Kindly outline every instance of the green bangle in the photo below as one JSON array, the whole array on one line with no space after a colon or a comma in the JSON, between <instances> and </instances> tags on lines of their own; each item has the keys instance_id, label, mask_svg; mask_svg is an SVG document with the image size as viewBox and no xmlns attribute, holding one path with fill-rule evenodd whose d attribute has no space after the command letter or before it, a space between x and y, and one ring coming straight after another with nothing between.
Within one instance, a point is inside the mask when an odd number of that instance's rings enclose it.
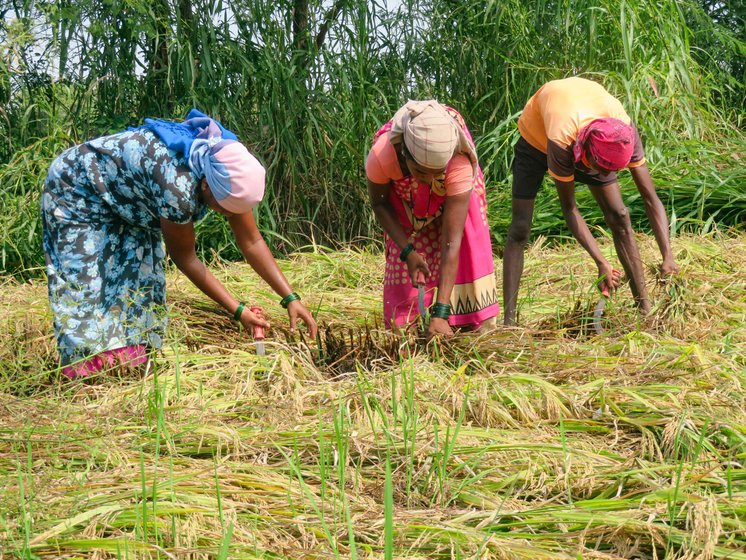
<instances>
[{"instance_id":1,"label":"green bangle","mask_svg":"<svg viewBox=\"0 0 746 560\"><path fill-rule=\"evenodd\" d=\"M436 303L431 306L430 311L430 316L448 320L451 314L451 305L442 303Z\"/></svg>"},{"instance_id":2,"label":"green bangle","mask_svg":"<svg viewBox=\"0 0 746 560\"><path fill-rule=\"evenodd\" d=\"M302 299L301 298L297 293L293 292L286 296L281 299L280 304L283 308L287 309L288 305L293 301L298 300Z\"/></svg>"},{"instance_id":3,"label":"green bangle","mask_svg":"<svg viewBox=\"0 0 746 560\"><path fill-rule=\"evenodd\" d=\"M400 253L399 258L402 262L406 261L410 253L414 251L414 247L412 243L408 243Z\"/></svg>"},{"instance_id":4,"label":"green bangle","mask_svg":"<svg viewBox=\"0 0 746 560\"><path fill-rule=\"evenodd\" d=\"M240 302L233 316L234 320L239 321L244 308L245 308L246 304L244 302Z\"/></svg>"}]
</instances>

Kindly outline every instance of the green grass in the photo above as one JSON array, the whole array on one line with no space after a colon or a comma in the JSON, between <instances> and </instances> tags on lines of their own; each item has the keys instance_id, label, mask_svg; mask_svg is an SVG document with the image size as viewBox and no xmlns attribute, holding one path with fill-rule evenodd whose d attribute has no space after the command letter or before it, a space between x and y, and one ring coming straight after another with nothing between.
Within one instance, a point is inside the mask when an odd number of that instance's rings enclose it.
<instances>
[{"instance_id":1,"label":"green grass","mask_svg":"<svg viewBox=\"0 0 746 560\"><path fill-rule=\"evenodd\" d=\"M333 373L318 363L318 354L288 342L280 329L287 321L273 294L243 265L230 265L214 270L234 293L245 293L267 310L273 325L266 358L255 356L251 342L180 275L169 275L170 331L156 370L145 379L107 377L90 384L61 382L54 368L54 349L44 285L6 280L0 288L0 311L8 325L0 349L0 556L15 558L490 558L551 559L746 558L746 396L746 289L741 266L746 258L746 239L715 234L706 237L678 236L673 244L683 275L667 286L648 279L656 307L650 321L640 331L626 287L611 300L606 334L596 337L573 328L580 320L572 311L595 303L588 257L576 246L530 246L520 304L522 327L470 335L411 354L387 334L373 330L358 359L341 360ZM344 334L380 322L381 255L370 252L317 250L279 263L322 322ZM651 268L658 259L653 239L640 237L642 255ZM613 245L602 240L602 247L613 259Z\"/></svg>"},{"instance_id":2,"label":"green grass","mask_svg":"<svg viewBox=\"0 0 746 560\"><path fill-rule=\"evenodd\" d=\"M195 105L233 129L267 168L267 195L258 210L258 223L272 247L287 254L304 245L368 244L379 232L367 200L364 163L373 133L409 98L435 98L460 110L474 136L486 178L495 239L501 243L509 220L512 144L516 139L515 121L527 100L545 81L578 74L598 81L619 98L639 128L655 180L676 230L695 231L743 225L746 209L743 190L746 50L738 8L728 2L708 3L698 0L625 0L532 0L409 0L391 3L380 0L348 0L331 2L206 0L198 5L189 0L174 3L136 0L115 4L81 0L63 6L43 0L15 1L0 25L0 211L6 218L0 224L0 270L25 277L39 275L43 260L40 240L39 195L48 164L67 146L142 123L143 117L181 118ZM225 221L209 216L199 227L199 253L207 258L241 259ZM536 235L566 234L551 188L537 200ZM591 223L601 223L590 193L581 190L578 201ZM637 225L648 226L639 209L632 216Z\"/></svg>"}]
</instances>

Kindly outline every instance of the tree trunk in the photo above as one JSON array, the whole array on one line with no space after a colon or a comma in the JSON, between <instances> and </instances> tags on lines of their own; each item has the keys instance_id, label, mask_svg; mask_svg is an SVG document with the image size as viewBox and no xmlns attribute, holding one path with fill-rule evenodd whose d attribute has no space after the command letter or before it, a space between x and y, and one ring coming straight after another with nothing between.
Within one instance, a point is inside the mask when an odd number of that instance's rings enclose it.
<instances>
[{"instance_id":1,"label":"tree trunk","mask_svg":"<svg viewBox=\"0 0 746 560\"><path fill-rule=\"evenodd\" d=\"M169 65L168 50L170 30L170 10L167 0L154 0L153 7L153 12L156 19L154 36L150 38L148 51L146 57L148 70L145 79L145 95L142 101L141 114L169 114L172 105L170 85L168 81L168 73Z\"/></svg>"}]
</instances>

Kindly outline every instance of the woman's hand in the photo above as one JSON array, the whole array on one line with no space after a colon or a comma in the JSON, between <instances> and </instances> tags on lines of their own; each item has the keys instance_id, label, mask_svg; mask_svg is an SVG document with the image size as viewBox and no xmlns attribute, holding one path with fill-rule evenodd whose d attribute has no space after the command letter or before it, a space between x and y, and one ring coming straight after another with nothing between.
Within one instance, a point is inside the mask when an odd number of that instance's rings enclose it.
<instances>
[{"instance_id":1,"label":"woman's hand","mask_svg":"<svg viewBox=\"0 0 746 560\"><path fill-rule=\"evenodd\" d=\"M241 315L239 319L241 324L249 333L253 332L254 326L263 327L261 328L270 329L270 323L261 316L251 311L249 307L245 307L242 311Z\"/></svg>"},{"instance_id":2,"label":"woman's hand","mask_svg":"<svg viewBox=\"0 0 746 560\"><path fill-rule=\"evenodd\" d=\"M300 318L306 325L308 331L311 338L315 339L317 334L317 325L312 315L302 303L298 300L294 300L288 304L287 310L289 316L291 332L295 332L297 321Z\"/></svg>"},{"instance_id":3,"label":"woman's hand","mask_svg":"<svg viewBox=\"0 0 746 560\"><path fill-rule=\"evenodd\" d=\"M246 260L252 267L272 288L279 295L292 293L292 288L278 266L262 237L257 226L252 213L248 213L231 217L229 221L239 247ZM312 338L316 338L317 326L311 314L299 300L294 300L288 304L287 310L289 316L291 332L295 330L298 317L305 323Z\"/></svg>"},{"instance_id":4,"label":"woman's hand","mask_svg":"<svg viewBox=\"0 0 746 560\"><path fill-rule=\"evenodd\" d=\"M451 337L454 336L454 332L450 326L447 319L436 317L432 317L428 326L427 339L428 341L437 336Z\"/></svg>"},{"instance_id":5,"label":"woman's hand","mask_svg":"<svg viewBox=\"0 0 746 560\"><path fill-rule=\"evenodd\" d=\"M414 287L424 283L422 276L424 276L425 283L430 276L430 271L426 261L420 254L413 250L407 257L406 263L411 282Z\"/></svg>"}]
</instances>

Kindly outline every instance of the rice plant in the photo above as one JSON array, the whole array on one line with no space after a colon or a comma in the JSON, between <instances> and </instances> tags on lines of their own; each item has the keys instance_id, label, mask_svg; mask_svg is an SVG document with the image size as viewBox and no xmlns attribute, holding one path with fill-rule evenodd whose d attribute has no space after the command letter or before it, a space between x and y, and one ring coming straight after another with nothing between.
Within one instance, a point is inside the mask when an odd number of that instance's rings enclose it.
<instances>
[{"instance_id":1,"label":"rice plant","mask_svg":"<svg viewBox=\"0 0 746 560\"><path fill-rule=\"evenodd\" d=\"M298 254L280 264L292 283L300 285L325 328L319 345L273 330L267 339L267 356L256 356L251 340L175 273L169 276L171 325L154 373L145 378L108 375L89 383L63 383L57 370L43 283L8 280L0 287L1 314L9 324L0 347L0 556L28 558L80 557L91 558L548 558L744 558L746 509L744 392L746 291L740 265L746 257L746 239L714 232L706 237L682 234L673 244L683 272L675 285L649 281L656 307L648 323L638 323L626 288L613 297L605 334L570 330L561 322L567 313L594 301L593 277L581 248L534 244L526 255L526 283L534 287L521 292L522 327L470 334L429 346L380 330L381 254L348 250ZM242 264L230 264L216 270L232 291L251 293L278 327L284 312ZM639 238L644 260L658 258L653 238ZM314 273L320 263L334 263L337 271L328 276Z\"/></svg>"}]
</instances>

